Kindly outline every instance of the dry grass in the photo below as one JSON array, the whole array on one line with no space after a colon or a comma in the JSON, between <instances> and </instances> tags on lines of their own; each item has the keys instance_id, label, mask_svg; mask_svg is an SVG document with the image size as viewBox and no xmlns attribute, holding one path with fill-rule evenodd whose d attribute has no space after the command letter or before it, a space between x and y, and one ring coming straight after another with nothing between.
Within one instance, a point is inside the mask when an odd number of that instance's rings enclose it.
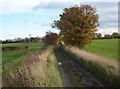
<instances>
[{"instance_id":1,"label":"dry grass","mask_svg":"<svg viewBox=\"0 0 120 89\"><path fill-rule=\"evenodd\" d=\"M111 59L109 59L105 57L91 53L84 50L80 49L76 47L67 46L66 49L67 50L75 54L78 58L82 58L83 60L90 61L90 62L98 64L104 67L107 71L107 72L111 73L115 75L118 75L119 74L118 71L119 68L118 68L120 64L118 64L118 62ZM119 71L120 73L120 70Z\"/></svg>"},{"instance_id":2,"label":"dry grass","mask_svg":"<svg viewBox=\"0 0 120 89\"><path fill-rule=\"evenodd\" d=\"M51 86L62 86L62 81L61 83L60 76L58 70L55 65L54 66L56 60L54 55L52 53L52 48L54 47L48 47L48 48L42 51L31 52L26 55L25 59L22 63L22 66L15 71L17 72L11 72L9 76L3 78L3 87L43 87L48 86L46 87ZM50 80L49 77L54 80L48 81ZM48 66L49 64L49 68Z\"/></svg>"}]
</instances>

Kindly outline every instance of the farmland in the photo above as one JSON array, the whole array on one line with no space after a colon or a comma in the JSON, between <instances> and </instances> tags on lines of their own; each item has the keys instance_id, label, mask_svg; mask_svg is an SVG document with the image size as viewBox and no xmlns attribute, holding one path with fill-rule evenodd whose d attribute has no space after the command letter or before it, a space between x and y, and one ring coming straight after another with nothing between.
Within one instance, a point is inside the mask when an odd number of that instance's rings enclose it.
<instances>
[{"instance_id":1,"label":"farmland","mask_svg":"<svg viewBox=\"0 0 120 89\"><path fill-rule=\"evenodd\" d=\"M86 46L85 49L86 50L97 54L111 58L115 60L117 60L120 62L120 59L118 60L118 39L105 39L103 40L94 40L93 39L92 44Z\"/></svg>"},{"instance_id":2,"label":"farmland","mask_svg":"<svg viewBox=\"0 0 120 89\"><path fill-rule=\"evenodd\" d=\"M60 74L61 70L60 72L57 65L58 63L57 59L55 58L59 59L62 63L63 68L67 71L65 73L69 76L67 76L69 81L71 86L83 86L84 84L84 82L81 83L79 78L78 71L75 72L74 69L79 69L78 66L72 66L74 65L72 64L77 65L74 61L76 62L84 68L95 75L96 76L101 80L107 84L110 85L114 86L116 85L116 81L117 67L116 68L117 65L115 60L117 60L118 52L118 40L116 39L108 39L106 40L93 40L92 44L88 45L82 50L77 48L71 47L66 52L66 46L64 50L62 49L56 49L53 53L53 48L42 50L37 52L34 50L45 47L43 43L35 42L37 43L16 43L4 44L1 46L6 47L18 46L20 47L29 46L29 49L24 49L8 51L3 51L2 55L3 59L1 60L3 60L2 65L3 63L3 77L5 77L10 74L10 71L14 72L15 69L16 71L19 67L20 69L21 64L25 64L24 65L20 72L19 74L23 76L24 77L28 78L29 82L31 82L35 81L36 85L31 85L31 83L27 83L24 79L19 81L20 80L17 81L18 78L19 80L19 77L16 72L9 76L18 76L16 78L17 83L19 84L20 81L24 81L22 83L26 86L63 86L62 84L62 80L65 80L66 82L66 79L61 78L62 73ZM29 75L29 70L30 68L30 75L28 76L25 74L28 73ZM15 85L14 81L12 81L13 86L18 86L16 85ZM5 81L9 84L11 82L7 82L7 80L3 80ZM31 80L31 78L34 78L34 80ZM31 51L32 51L32 53L28 53ZM105 72L108 70L109 70L109 72ZM87 77L86 82L89 77ZM8 80L10 81L12 80L10 79ZM21 71L25 71L23 72L21 72ZM86 52L89 51L88 53ZM24 69L27 68L28 68L28 69ZM71 81L72 79L72 82L70 82ZM92 85L87 85L90 86ZM82 61L81 59L82 57Z\"/></svg>"},{"instance_id":3,"label":"farmland","mask_svg":"<svg viewBox=\"0 0 120 89\"><path fill-rule=\"evenodd\" d=\"M4 47L11 46L9 47L16 46L21 46L19 47L26 46L30 46L28 47L32 50L42 47L43 43L38 42L34 42L32 43L13 43L3 44L2 47Z\"/></svg>"},{"instance_id":4,"label":"farmland","mask_svg":"<svg viewBox=\"0 0 120 89\"><path fill-rule=\"evenodd\" d=\"M2 63L4 70L3 71L3 75L8 74L10 70L14 70L15 69L19 66L20 66L20 64L23 58L21 58L25 56L24 55L28 53L30 51L37 50L35 49L42 48L43 47L43 43L35 42L33 43L13 43L5 44L1 45L4 47L8 47L8 46L12 47L13 46L17 46L22 47L27 45L29 48L30 49L22 50L6 51L3 51L2 54Z\"/></svg>"}]
</instances>

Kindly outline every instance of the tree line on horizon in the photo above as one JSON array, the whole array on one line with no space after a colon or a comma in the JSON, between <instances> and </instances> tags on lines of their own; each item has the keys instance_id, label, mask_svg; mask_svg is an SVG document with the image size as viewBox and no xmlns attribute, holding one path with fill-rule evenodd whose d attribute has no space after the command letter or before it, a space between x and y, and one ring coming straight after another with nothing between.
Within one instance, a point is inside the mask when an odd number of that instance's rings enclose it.
<instances>
[{"instance_id":1,"label":"tree line on horizon","mask_svg":"<svg viewBox=\"0 0 120 89\"><path fill-rule=\"evenodd\" d=\"M110 35L111 34L105 34L103 37L101 33L96 33L94 37L92 38L95 39L116 39L120 38L120 33L114 32Z\"/></svg>"},{"instance_id":2,"label":"tree line on horizon","mask_svg":"<svg viewBox=\"0 0 120 89\"><path fill-rule=\"evenodd\" d=\"M24 38L18 37L19 38L11 39L7 39L2 41L1 39L0 42L1 43L3 44L8 43L25 43L34 42L38 42L42 40L42 38L40 37L34 37L26 38L28 37Z\"/></svg>"},{"instance_id":3,"label":"tree line on horizon","mask_svg":"<svg viewBox=\"0 0 120 89\"><path fill-rule=\"evenodd\" d=\"M19 37L14 39L14 40L9 39L3 40L5 41L0 40L0 43L4 44L7 43L23 43L36 42L43 42L48 45L50 44L54 44L53 45L57 43L58 41L59 38L60 40L60 35L56 33L52 32L48 31L50 32L46 32L46 35L43 37L33 37L27 38L27 37L23 39ZM101 33L95 33L95 34L92 38L92 40L99 39L119 39L120 37L120 33L114 32L110 35L111 34L105 34L103 37Z\"/></svg>"}]
</instances>

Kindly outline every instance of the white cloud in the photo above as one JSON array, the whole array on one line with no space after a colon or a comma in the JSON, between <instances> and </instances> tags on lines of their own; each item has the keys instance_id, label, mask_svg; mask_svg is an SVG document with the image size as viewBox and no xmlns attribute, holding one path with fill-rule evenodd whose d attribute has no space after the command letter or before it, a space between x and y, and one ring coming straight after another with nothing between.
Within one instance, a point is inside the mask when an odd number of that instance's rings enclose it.
<instances>
[{"instance_id":1,"label":"white cloud","mask_svg":"<svg viewBox=\"0 0 120 89\"><path fill-rule=\"evenodd\" d=\"M46 4L52 2L59 2L60 1L55 0L0 0L0 14L9 14L21 12L28 12L32 10L32 6L33 7L39 4L39 3ZM60 0L61 3L62 2L68 2L72 0L67 0L63 1L65 0Z\"/></svg>"},{"instance_id":2,"label":"white cloud","mask_svg":"<svg viewBox=\"0 0 120 89\"><path fill-rule=\"evenodd\" d=\"M24 38L29 37L29 34L23 34L19 33L17 34L9 33L5 33L7 34L2 34L0 35L0 39L4 40L9 39L13 39L19 37ZM30 34L32 38L33 37L37 37L37 36L41 37L45 36L45 33L43 32L39 33L34 33Z\"/></svg>"},{"instance_id":3,"label":"white cloud","mask_svg":"<svg viewBox=\"0 0 120 89\"><path fill-rule=\"evenodd\" d=\"M103 35L108 34L112 34L114 32L118 32L118 27L107 27L109 28L102 29L98 29L98 32L96 33L102 33Z\"/></svg>"},{"instance_id":4,"label":"white cloud","mask_svg":"<svg viewBox=\"0 0 120 89\"><path fill-rule=\"evenodd\" d=\"M49 3L54 2L62 2L64 5L65 1L67 3L77 4L83 2L105 2L109 1L107 2L115 1L113 2L118 2L118 0L105 0L107 1L103 0L95 0L97 1L93 0L0 0L0 14L9 14L16 13L20 12L18 13L23 12L30 12L32 7L33 7L40 4L40 2L42 6L43 6Z\"/></svg>"},{"instance_id":5,"label":"white cloud","mask_svg":"<svg viewBox=\"0 0 120 89\"><path fill-rule=\"evenodd\" d=\"M3 14L9 14L21 12L25 12L30 10L31 6L36 5L38 3L39 3L40 0L1 0L0 3L0 13Z\"/></svg>"}]
</instances>

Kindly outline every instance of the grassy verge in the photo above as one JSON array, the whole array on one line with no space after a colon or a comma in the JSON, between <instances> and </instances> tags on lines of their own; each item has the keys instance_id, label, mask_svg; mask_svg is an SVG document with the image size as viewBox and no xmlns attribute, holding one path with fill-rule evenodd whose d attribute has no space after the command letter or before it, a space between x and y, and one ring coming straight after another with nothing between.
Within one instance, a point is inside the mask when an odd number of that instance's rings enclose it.
<instances>
[{"instance_id":1,"label":"grassy verge","mask_svg":"<svg viewBox=\"0 0 120 89\"><path fill-rule=\"evenodd\" d=\"M120 40L120 39L103 39L101 40L94 40L93 39L92 44L86 46L85 49L85 50L95 53L108 57L120 62L120 56L118 54L118 40Z\"/></svg>"},{"instance_id":2,"label":"grassy verge","mask_svg":"<svg viewBox=\"0 0 120 89\"><path fill-rule=\"evenodd\" d=\"M87 70L92 73L106 84L113 87L119 86L119 83L117 82L120 82L120 79L119 81L118 76L113 75L112 73L108 73L104 67L94 62L89 61L82 58L78 58L76 55L71 52L67 50L65 51L71 58L72 59L77 62Z\"/></svg>"},{"instance_id":3,"label":"grassy verge","mask_svg":"<svg viewBox=\"0 0 120 89\"><path fill-rule=\"evenodd\" d=\"M63 86L62 83L61 77L58 67L58 62L56 58L55 57L54 53L51 53L51 54L48 59L46 63L46 67L45 70L44 68L45 72L46 79L44 80L46 84L45 86L50 87L62 87Z\"/></svg>"},{"instance_id":4,"label":"grassy verge","mask_svg":"<svg viewBox=\"0 0 120 89\"><path fill-rule=\"evenodd\" d=\"M38 71L39 75L35 73L38 73L36 72L32 72L34 73L33 78L34 76L34 81L39 84L39 86L44 87L63 87L63 86L60 73L58 67L58 63L54 55L54 53L50 54L47 58L47 60L43 61L42 62L42 66L40 66L41 68L36 67L36 71L37 69L41 71L40 74ZM42 72L41 70L42 67ZM38 86L37 84L35 85Z\"/></svg>"}]
</instances>

